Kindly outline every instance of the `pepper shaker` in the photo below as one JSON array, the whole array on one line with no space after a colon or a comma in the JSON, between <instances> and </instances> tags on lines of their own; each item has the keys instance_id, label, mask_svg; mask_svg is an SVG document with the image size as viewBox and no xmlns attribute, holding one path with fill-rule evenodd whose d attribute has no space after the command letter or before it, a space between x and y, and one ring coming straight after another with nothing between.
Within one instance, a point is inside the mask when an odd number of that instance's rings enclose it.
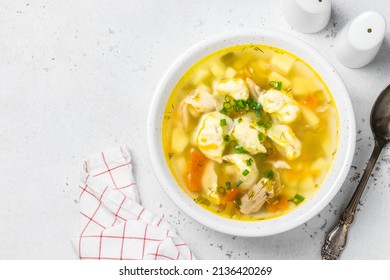
<instances>
[{"instance_id":1,"label":"pepper shaker","mask_svg":"<svg viewBox=\"0 0 390 280\"><path fill-rule=\"evenodd\" d=\"M289 25L293 28L300 32L305 33L313 33L317 32L321 30L328 24L331 14L331 0L283 0L282 5L282 11L285 18Z\"/></svg>"},{"instance_id":2,"label":"pepper shaker","mask_svg":"<svg viewBox=\"0 0 390 280\"><path fill-rule=\"evenodd\" d=\"M365 66L373 60L379 50L386 32L386 20L382 15L374 11L367 11L357 16L344 27L337 36L334 46L334 54L341 63L350 68L359 68Z\"/></svg>"}]
</instances>

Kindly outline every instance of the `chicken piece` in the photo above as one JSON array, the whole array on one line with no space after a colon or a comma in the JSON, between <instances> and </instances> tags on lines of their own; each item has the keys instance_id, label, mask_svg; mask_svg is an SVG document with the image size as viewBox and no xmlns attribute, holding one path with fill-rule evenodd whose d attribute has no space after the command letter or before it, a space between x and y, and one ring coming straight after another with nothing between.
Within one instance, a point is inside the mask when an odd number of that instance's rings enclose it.
<instances>
[{"instance_id":1,"label":"chicken piece","mask_svg":"<svg viewBox=\"0 0 390 280\"><path fill-rule=\"evenodd\" d=\"M236 174L235 175L236 183L240 188L241 190L245 191L249 189L256 181L258 177L258 170L255 163L254 159L250 156L245 154L230 154L223 157L222 158L223 161L233 164L235 167ZM250 161L251 165L246 164Z\"/></svg>"},{"instance_id":2,"label":"chicken piece","mask_svg":"<svg viewBox=\"0 0 390 280\"><path fill-rule=\"evenodd\" d=\"M286 157L290 160L294 160L300 156L301 152L302 145L300 141L295 135L291 128L286 125L278 124L273 126L267 130L267 135L273 142L275 146L282 155Z\"/></svg>"},{"instance_id":3,"label":"chicken piece","mask_svg":"<svg viewBox=\"0 0 390 280\"><path fill-rule=\"evenodd\" d=\"M248 191L241 199L241 204L240 209L241 213L248 215L250 214L254 214L259 211L266 201L276 196L276 195L280 190L281 188L279 180L271 180L267 178L263 178L251 188Z\"/></svg>"},{"instance_id":4,"label":"chicken piece","mask_svg":"<svg viewBox=\"0 0 390 280\"><path fill-rule=\"evenodd\" d=\"M193 115L194 117L198 117L198 113L204 113L211 112L216 110L217 101L210 93L205 90L198 88L188 94L187 96L180 104L179 112L182 114L182 118L184 126L187 130L189 123L189 114Z\"/></svg>"},{"instance_id":5,"label":"chicken piece","mask_svg":"<svg viewBox=\"0 0 390 280\"><path fill-rule=\"evenodd\" d=\"M200 119L198 124L194 132L193 137L193 142L208 159L214 160L218 162L222 162L221 158L226 144L223 137L228 134L234 122L227 116L218 112L212 112L203 115Z\"/></svg>"},{"instance_id":6,"label":"chicken piece","mask_svg":"<svg viewBox=\"0 0 390 280\"><path fill-rule=\"evenodd\" d=\"M258 99L265 91L261 89L260 88L258 85L256 85L254 81L249 78L246 78L246 81L248 85L249 89L250 95L254 100L258 100Z\"/></svg>"},{"instance_id":7,"label":"chicken piece","mask_svg":"<svg viewBox=\"0 0 390 280\"><path fill-rule=\"evenodd\" d=\"M245 83L242 79L230 79L232 80L228 80L218 81L215 85L215 90L216 94L223 95L228 95L232 97L233 99L238 100L247 100L249 97L249 91Z\"/></svg>"},{"instance_id":8,"label":"chicken piece","mask_svg":"<svg viewBox=\"0 0 390 280\"><path fill-rule=\"evenodd\" d=\"M246 151L253 155L260 153L266 153L267 151L262 143L265 139L265 129L259 126L248 118L243 117L234 121L234 127L232 131L232 136L237 140L238 144L242 146ZM258 136L261 135L261 137Z\"/></svg>"},{"instance_id":9,"label":"chicken piece","mask_svg":"<svg viewBox=\"0 0 390 280\"><path fill-rule=\"evenodd\" d=\"M287 124L295 121L298 117L300 110L296 101L292 99L289 95L283 92L278 90L271 89L259 97L258 101L262 106L265 112L269 113L281 122Z\"/></svg>"}]
</instances>

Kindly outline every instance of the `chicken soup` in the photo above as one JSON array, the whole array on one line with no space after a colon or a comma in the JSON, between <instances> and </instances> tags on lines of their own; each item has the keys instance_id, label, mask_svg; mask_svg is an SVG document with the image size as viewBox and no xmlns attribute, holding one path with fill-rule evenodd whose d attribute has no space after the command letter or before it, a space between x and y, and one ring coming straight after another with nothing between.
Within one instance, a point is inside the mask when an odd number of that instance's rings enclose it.
<instances>
[{"instance_id":1,"label":"chicken soup","mask_svg":"<svg viewBox=\"0 0 390 280\"><path fill-rule=\"evenodd\" d=\"M227 218L250 221L274 218L294 210L313 196L320 187L332 165L337 149L339 126L337 109L328 88L321 78L307 63L290 53L278 48L261 45L241 45L227 48L211 54L190 68L176 85L166 106L163 123L162 136L166 160L173 175L180 186L197 204L214 213Z\"/></svg>"}]
</instances>

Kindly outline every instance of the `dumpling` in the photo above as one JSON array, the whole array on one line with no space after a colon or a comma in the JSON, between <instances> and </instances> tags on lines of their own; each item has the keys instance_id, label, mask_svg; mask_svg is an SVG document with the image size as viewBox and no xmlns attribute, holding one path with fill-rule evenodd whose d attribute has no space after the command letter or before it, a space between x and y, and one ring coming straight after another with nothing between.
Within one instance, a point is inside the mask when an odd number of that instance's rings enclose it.
<instances>
[{"instance_id":1,"label":"dumpling","mask_svg":"<svg viewBox=\"0 0 390 280\"><path fill-rule=\"evenodd\" d=\"M258 101L262 106L265 112L269 113L277 118L281 122L286 124L290 123L294 121L298 118L300 110L297 103L290 97L285 93L278 90L270 89L259 97Z\"/></svg>"},{"instance_id":2,"label":"dumpling","mask_svg":"<svg viewBox=\"0 0 390 280\"><path fill-rule=\"evenodd\" d=\"M216 110L217 102L216 100L210 93L203 89L198 88L191 92L187 96L180 104L181 107L179 111L181 112L184 126L187 129L189 125L189 114L195 117L198 117L200 113L204 113L211 112Z\"/></svg>"},{"instance_id":3,"label":"dumpling","mask_svg":"<svg viewBox=\"0 0 390 280\"><path fill-rule=\"evenodd\" d=\"M224 136L229 134L233 121L227 116L218 112L213 112L202 115L196 128L193 137L193 141L202 153L207 157L218 162L222 162L221 158L225 148L226 144L224 140Z\"/></svg>"},{"instance_id":4,"label":"dumpling","mask_svg":"<svg viewBox=\"0 0 390 280\"><path fill-rule=\"evenodd\" d=\"M233 79L229 80L226 80L220 81L215 84L215 91L217 94L224 95L228 95L232 97L233 99L238 100L247 100L249 97L249 91L245 83L242 79Z\"/></svg>"},{"instance_id":5,"label":"dumpling","mask_svg":"<svg viewBox=\"0 0 390 280\"><path fill-rule=\"evenodd\" d=\"M248 152L253 155L260 153L266 153L267 151L262 143L265 139L265 129L259 126L253 121L245 117L243 117L235 121L234 127L232 131L232 136L237 140L238 144L244 148ZM261 135L261 137L258 136Z\"/></svg>"},{"instance_id":6,"label":"dumpling","mask_svg":"<svg viewBox=\"0 0 390 280\"><path fill-rule=\"evenodd\" d=\"M214 97L208 92L206 90L200 89L196 89L190 93L183 101L185 103L192 106L192 107L196 112L203 113L214 111L216 108L216 101Z\"/></svg>"}]
</instances>

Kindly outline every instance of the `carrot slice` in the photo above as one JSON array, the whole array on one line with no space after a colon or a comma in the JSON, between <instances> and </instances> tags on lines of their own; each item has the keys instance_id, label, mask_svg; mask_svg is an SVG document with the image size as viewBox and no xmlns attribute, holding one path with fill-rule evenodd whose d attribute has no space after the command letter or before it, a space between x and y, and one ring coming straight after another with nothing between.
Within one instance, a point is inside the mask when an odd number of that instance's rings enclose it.
<instances>
[{"instance_id":1,"label":"carrot slice","mask_svg":"<svg viewBox=\"0 0 390 280\"><path fill-rule=\"evenodd\" d=\"M277 202L275 203L269 203L267 202L265 206L266 206L267 211L272 212L282 211L287 210L289 206L288 203L288 197L284 195L283 195L279 197Z\"/></svg>"},{"instance_id":2,"label":"carrot slice","mask_svg":"<svg viewBox=\"0 0 390 280\"><path fill-rule=\"evenodd\" d=\"M317 97L313 95L309 95L306 99L302 100L300 103L312 109L316 107L318 105L318 101Z\"/></svg>"},{"instance_id":3,"label":"carrot slice","mask_svg":"<svg viewBox=\"0 0 390 280\"><path fill-rule=\"evenodd\" d=\"M266 207L268 212L276 212L277 210L276 206L272 204L268 203L266 203Z\"/></svg>"},{"instance_id":4,"label":"carrot slice","mask_svg":"<svg viewBox=\"0 0 390 280\"><path fill-rule=\"evenodd\" d=\"M283 195L279 197L279 201L274 205L276 208L276 209L280 210L284 211L282 210L287 210L289 206L288 204L288 200L289 198L287 196Z\"/></svg>"},{"instance_id":5,"label":"carrot slice","mask_svg":"<svg viewBox=\"0 0 390 280\"><path fill-rule=\"evenodd\" d=\"M191 153L189 163L189 171L187 181L187 187L189 191L194 192L200 192L202 188L201 183L201 179L204 172L204 169L208 159L204 156L204 154L197 150L193 150Z\"/></svg>"},{"instance_id":6,"label":"carrot slice","mask_svg":"<svg viewBox=\"0 0 390 280\"><path fill-rule=\"evenodd\" d=\"M224 206L225 205L229 202L233 201L237 199L240 193L240 192L239 188L228 189L225 196L221 197L221 202Z\"/></svg>"}]
</instances>

